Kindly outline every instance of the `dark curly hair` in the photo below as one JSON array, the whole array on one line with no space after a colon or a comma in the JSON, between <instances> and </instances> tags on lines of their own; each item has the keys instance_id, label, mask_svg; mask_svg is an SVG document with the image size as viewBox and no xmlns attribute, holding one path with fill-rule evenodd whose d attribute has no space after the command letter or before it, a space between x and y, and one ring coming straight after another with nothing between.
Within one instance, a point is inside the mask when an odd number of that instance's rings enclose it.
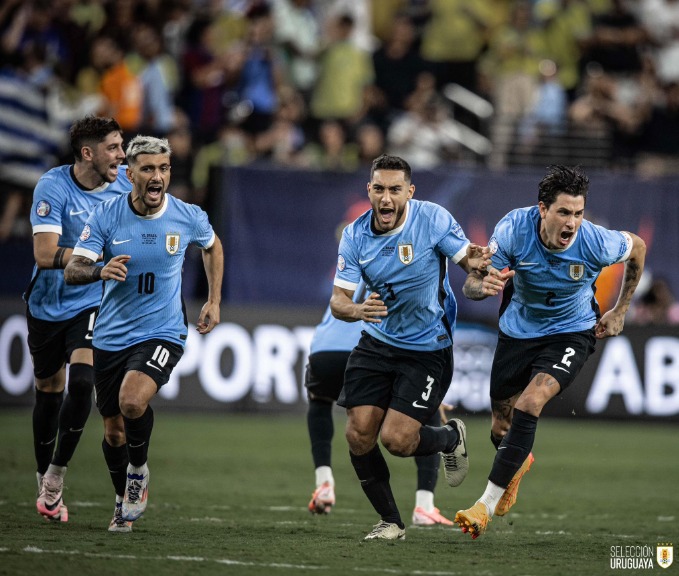
<instances>
[{"instance_id":1,"label":"dark curly hair","mask_svg":"<svg viewBox=\"0 0 679 576\"><path fill-rule=\"evenodd\" d=\"M114 132L118 132L122 135L122 130L116 119L89 115L73 123L70 129L70 143L73 154L77 160L82 160L81 150L83 146L94 145L104 140L109 133Z\"/></svg>"},{"instance_id":2,"label":"dark curly hair","mask_svg":"<svg viewBox=\"0 0 679 576\"><path fill-rule=\"evenodd\" d=\"M559 165L553 165L548 167L548 171L539 184L538 200L544 203L548 209L555 201L558 195L564 193L575 197L582 196L586 203L589 185L589 179L580 166L570 167Z\"/></svg>"}]
</instances>

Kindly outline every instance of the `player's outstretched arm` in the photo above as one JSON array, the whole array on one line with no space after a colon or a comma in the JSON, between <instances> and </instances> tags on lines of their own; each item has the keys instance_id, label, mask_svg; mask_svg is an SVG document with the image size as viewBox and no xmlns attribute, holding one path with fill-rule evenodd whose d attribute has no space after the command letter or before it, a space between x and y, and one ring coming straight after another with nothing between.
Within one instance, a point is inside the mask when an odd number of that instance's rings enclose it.
<instances>
[{"instance_id":1,"label":"player's outstretched arm","mask_svg":"<svg viewBox=\"0 0 679 576\"><path fill-rule=\"evenodd\" d=\"M220 240L215 235L215 241L209 249L203 250L202 256L208 283L208 300L203 306L201 310L197 325L197 331L202 334L209 333L220 321L220 313L221 293L224 265L223 248Z\"/></svg>"},{"instance_id":2,"label":"player's outstretched arm","mask_svg":"<svg viewBox=\"0 0 679 576\"><path fill-rule=\"evenodd\" d=\"M102 267L95 265L94 261L84 256L72 256L64 270L64 279L67 284L86 284L102 280L113 280L121 282L125 282L127 271L125 264L130 260L131 256L127 255L118 255L111 259L106 265Z\"/></svg>"},{"instance_id":3,"label":"player's outstretched arm","mask_svg":"<svg viewBox=\"0 0 679 576\"><path fill-rule=\"evenodd\" d=\"M373 323L381 323L381 317L387 316L387 308L378 293L374 292L368 295L364 302L358 303L353 302L353 291L334 286L330 302L331 311L334 317L347 322L353 322L361 320Z\"/></svg>"},{"instance_id":4,"label":"player's outstretched arm","mask_svg":"<svg viewBox=\"0 0 679 576\"><path fill-rule=\"evenodd\" d=\"M508 279L514 276L515 272L513 270L509 270L502 272L488 265L486 271L472 270L468 275L463 286L463 293L468 299L475 300L482 300L489 296L494 296L500 293L503 289Z\"/></svg>"},{"instance_id":5,"label":"player's outstretched arm","mask_svg":"<svg viewBox=\"0 0 679 576\"><path fill-rule=\"evenodd\" d=\"M595 327L595 336L600 339L619 335L623 329L625 316L642 275L644 267L646 251L646 245L640 237L630 232L626 232L632 239L633 243L629 258L625 262L623 279L618 299L614 307L603 315Z\"/></svg>"}]
</instances>

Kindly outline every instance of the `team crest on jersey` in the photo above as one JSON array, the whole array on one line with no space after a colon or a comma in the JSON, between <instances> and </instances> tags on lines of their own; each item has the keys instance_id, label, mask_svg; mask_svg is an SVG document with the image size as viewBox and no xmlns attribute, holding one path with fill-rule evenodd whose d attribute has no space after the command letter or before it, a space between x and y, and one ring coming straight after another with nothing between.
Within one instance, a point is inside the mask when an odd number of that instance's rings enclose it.
<instances>
[{"instance_id":1,"label":"team crest on jersey","mask_svg":"<svg viewBox=\"0 0 679 576\"><path fill-rule=\"evenodd\" d=\"M402 263L406 265L412 263L414 255L413 252L413 247L411 243L406 244L398 244L398 250L399 258Z\"/></svg>"},{"instance_id":2,"label":"team crest on jersey","mask_svg":"<svg viewBox=\"0 0 679 576\"><path fill-rule=\"evenodd\" d=\"M79 240L84 242L85 241L89 238L91 234L91 230L89 225L86 224L84 227L82 232L80 236L79 235Z\"/></svg>"},{"instance_id":3,"label":"team crest on jersey","mask_svg":"<svg viewBox=\"0 0 679 576\"><path fill-rule=\"evenodd\" d=\"M48 215L51 211L51 205L46 201L43 200L39 201L36 207L36 212L39 217L44 217Z\"/></svg>"},{"instance_id":4,"label":"team crest on jersey","mask_svg":"<svg viewBox=\"0 0 679 576\"><path fill-rule=\"evenodd\" d=\"M576 264L569 264L569 273L570 277L574 280L580 280L584 275L585 271L585 267L583 263Z\"/></svg>"},{"instance_id":5,"label":"team crest on jersey","mask_svg":"<svg viewBox=\"0 0 679 576\"><path fill-rule=\"evenodd\" d=\"M171 255L175 255L179 251L180 243L180 237L179 233L167 233L166 236L166 248L167 252Z\"/></svg>"}]
</instances>

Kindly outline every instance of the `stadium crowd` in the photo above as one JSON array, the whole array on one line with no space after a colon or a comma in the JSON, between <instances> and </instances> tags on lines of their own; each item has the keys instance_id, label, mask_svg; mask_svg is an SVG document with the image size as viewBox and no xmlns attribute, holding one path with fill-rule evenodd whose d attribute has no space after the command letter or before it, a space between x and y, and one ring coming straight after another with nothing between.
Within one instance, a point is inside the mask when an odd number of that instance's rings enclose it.
<instances>
[{"instance_id":1,"label":"stadium crowd","mask_svg":"<svg viewBox=\"0 0 679 576\"><path fill-rule=\"evenodd\" d=\"M67 157L68 125L88 113L116 117L129 139L139 132L169 138L173 149L173 194L203 204L212 165L263 162L304 169L354 171L385 151L408 158L414 168L424 169L450 162L470 162L493 169L552 161L636 171L645 177L676 173L679 148L679 0L5 0L0 7L0 186L2 201L0 239L30 233L24 215L38 176ZM492 104L491 114L478 114L478 102ZM453 98L450 85L459 87Z\"/></svg>"}]
</instances>

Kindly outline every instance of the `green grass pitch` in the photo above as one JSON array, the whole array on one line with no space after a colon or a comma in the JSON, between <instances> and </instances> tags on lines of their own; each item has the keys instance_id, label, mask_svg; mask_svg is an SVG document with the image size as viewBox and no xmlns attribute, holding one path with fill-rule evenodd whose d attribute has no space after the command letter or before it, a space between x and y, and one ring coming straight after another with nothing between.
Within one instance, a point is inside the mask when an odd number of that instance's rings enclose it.
<instances>
[{"instance_id":1,"label":"green grass pitch","mask_svg":"<svg viewBox=\"0 0 679 576\"><path fill-rule=\"evenodd\" d=\"M65 501L69 508L70 522L62 524L44 521L35 510L36 485L32 452L31 411L0 411L0 575L49 574L105 576L123 574L284 576L293 575L549 576L641 573L610 568L611 546L651 546L670 541L679 552L679 463L676 425L541 419L534 449L536 462L522 483L518 501L509 516L494 519L487 533L474 542L456 528L408 528L405 542L365 542L361 540L378 519L361 490L350 464L343 432L344 416L338 409L333 455L338 500L329 517L311 517L306 507L315 482L304 415L182 414L157 410L150 452L151 483L148 509L131 534L107 533L115 498L100 448L103 427L94 411L66 477ZM471 470L463 485L454 489L447 486L441 470L435 503L451 519L457 509L469 507L482 494L494 452L489 439L489 416L466 418ZM415 461L388 456L394 492L407 526L414 505ZM679 573L677 561L665 573Z\"/></svg>"}]
</instances>

